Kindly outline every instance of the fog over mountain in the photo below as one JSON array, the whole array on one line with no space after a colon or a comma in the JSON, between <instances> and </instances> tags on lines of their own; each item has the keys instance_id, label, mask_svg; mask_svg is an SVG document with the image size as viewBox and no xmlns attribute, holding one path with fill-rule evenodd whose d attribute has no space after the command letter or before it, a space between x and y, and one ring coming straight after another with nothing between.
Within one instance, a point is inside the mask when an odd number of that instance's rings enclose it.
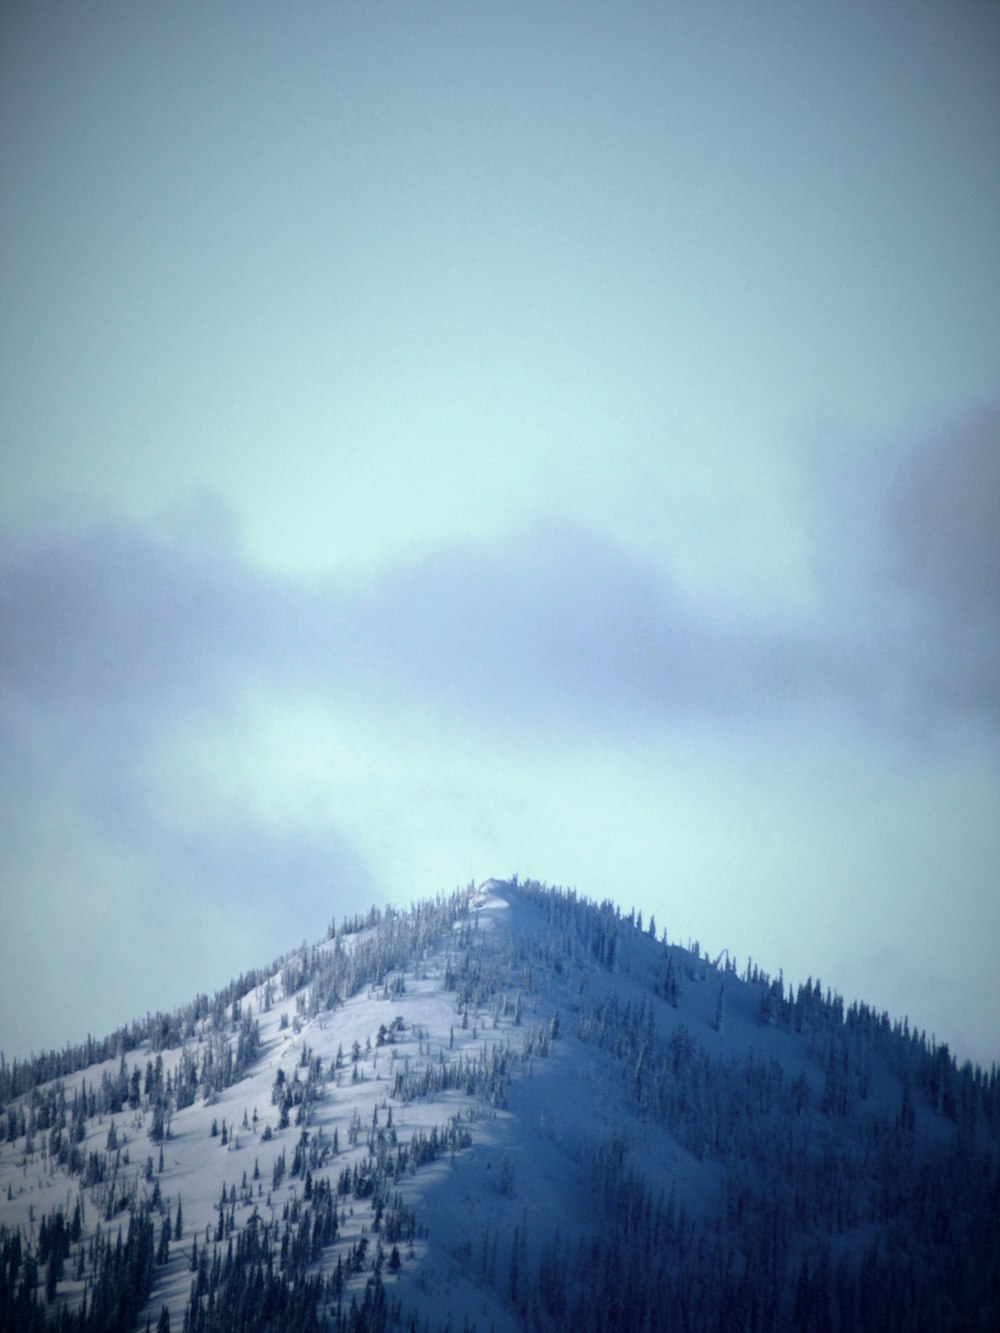
<instances>
[{"instance_id":1,"label":"fog over mountain","mask_svg":"<svg viewBox=\"0 0 1000 1333\"><path fill-rule=\"evenodd\" d=\"M41 1058L0 1064L0 1330L118 1333L155 1326L159 1333L437 1330L641 1331L994 1329L1000 1313L1000 1085L997 1073L969 1065L910 1029L908 1022L808 981L792 988L748 959L709 958L696 941L673 939L668 923L516 877L330 923L322 939L245 973L217 993Z\"/></svg>"}]
</instances>

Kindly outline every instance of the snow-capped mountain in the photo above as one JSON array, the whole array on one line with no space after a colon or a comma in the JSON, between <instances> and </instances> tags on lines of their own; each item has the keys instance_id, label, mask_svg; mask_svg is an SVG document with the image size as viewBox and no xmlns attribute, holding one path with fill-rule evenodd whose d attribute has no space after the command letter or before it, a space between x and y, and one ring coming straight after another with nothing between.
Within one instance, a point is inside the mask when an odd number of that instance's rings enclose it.
<instances>
[{"instance_id":1,"label":"snow-capped mountain","mask_svg":"<svg viewBox=\"0 0 1000 1333\"><path fill-rule=\"evenodd\" d=\"M986 1329L1000 1325L1000 1079L954 1059L888 1016L822 991L817 982L791 988L725 956L712 961L631 912L517 880L492 880L401 912L388 910L331 926L321 944L294 952L173 1014L148 1017L100 1042L0 1068L0 1330L117 1330L432 1330Z\"/></svg>"}]
</instances>

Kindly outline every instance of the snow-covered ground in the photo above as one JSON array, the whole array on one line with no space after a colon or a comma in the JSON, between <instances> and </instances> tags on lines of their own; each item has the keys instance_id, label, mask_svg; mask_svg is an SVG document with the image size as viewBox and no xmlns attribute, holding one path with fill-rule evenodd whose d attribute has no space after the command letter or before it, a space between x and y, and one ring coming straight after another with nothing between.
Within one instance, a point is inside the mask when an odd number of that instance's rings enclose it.
<instances>
[{"instance_id":1,"label":"snow-covered ground","mask_svg":"<svg viewBox=\"0 0 1000 1333\"><path fill-rule=\"evenodd\" d=\"M493 1171L499 1208L506 1127L513 1115L454 1089L407 1101L392 1098L396 1076L502 1049L519 1054L537 1012L547 1008L542 993L524 995L519 1024L511 1013L459 1013L454 991L445 988L445 973L455 938L441 938L437 951L402 972L402 994L370 987L311 1017L302 1014L311 985L286 993L276 972L269 1009L259 984L239 999L240 1014L258 1022L262 1044L259 1058L245 1076L207 1101L201 1098L170 1116L168 1137L158 1146L149 1139L152 1111L141 1107L87 1120L81 1152L94 1153L117 1155L119 1181L142 1200L157 1190L167 1213L182 1207L183 1232L166 1265L159 1269L149 1311L154 1320L164 1302L179 1321L191 1288L191 1241L215 1245L220 1199L237 1190L237 1225L255 1213L273 1221L304 1188L304 1176L291 1177L289 1167L304 1130L294 1120L282 1129L272 1094L280 1070L289 1084L305 1079L310 1062L321 1061L323 1097L312 1107L306 1132L332 1146L327 1164L312 1175L332 1179L370 1157L366 1136L374 1123L390 1129L399 1144L460 1119L475 1146L425 1166L400 1182L399 1192L427 1232L405 1248L396 1281L415 1305L438 1303L442 1284L455 1289L459 1251L468 1237L468 1222L422 1200L448 1194L462 1158L463 1196L475 1189L476 1174ZM84 1206L83 1244L99 1225L114 1231L124 1216L101 1220L104 1185L88 1189L49 1160L45 1130L0 1146L0 1222L35 1238L41 1219L60 1207L69 1218L79 1197ZM469 914L451 933L471 932L478 951L489 956L498 934L509 935L515 917L523 929L523 912L511 914L511 893L492 880L468 898ZM349 1197L342 1201L338 1240L322 1257L327 1268L364 1234L374 1243L372 1207ZM114 1058L62 1079L66 1103L119 1073L120 1061ZM156 1058L148 1043L124 1056L125 1077L145 1080L147 1068ZM78 1302L84 1283L72 1279L72 1264L59 1288L61 1301ZM177 1075L182 1048L160 1052L163 1078ZM521 1191L542 1177L523 1158L517 1165ZM355 950L375 933L371 928L342 937L341 948ZM562 1117L558 1087L550 1088L552 1124ZM212 1038L207 1020L191 1043L196 1051ZM272 1188L276 1164L283 1156L287 1165L281 1184ZM500 1309L490 1314L499 1329L510 1321ZM507 1210L516 1206L516 1192L508 1183Z\"/></svg>"},{"instance_id":2,"label":"snow-covered ground","mask_svg":"<svg viewBox=\"0 0 1000 1333\"><path fill-rule=\"evenodd\" d=\"M249 1222L282 1224L326 1180L335 1195L338 1230L308 1271L330 1275L366 1242L367 1254L347 1278L344 1299L362 1292L377 1266L389 1296L433 1323L513 1331L525 1327L527 1275L541 1284L547 1262L563 1270L606 1210L599 1184L609 1159L619 1177L638 1170L647 1198L718 1234L727 1174L740 1154L713 1141L711 1104L696 1132L669 1132L645 1110L650 1062L682 1061L694 1049L706 1070L741 1062L749 1115L766 1115L779 1086L815 1113L803 1141L819 1158L843 1134L827 1105L840 1084L818 1025L800 1033L767 1014L768 983L650 934L613 910L491 879L442 906L393 914L292 956L216 1013L201 1013L184 1045L158 1052L145 1045L62 1078L63 1137L76 1125L82 1161L103 1166L104 1178L84 1185L88 1171L67 1171L55 1158L60 1125L32 1125L31 1094L16 1103L26 1116L0 1144L0 1224L35 1242L44 1219L82 1207L82 1226L57 1285L56 1302L78 1305L89 1280L82 1258L96 1233L128 1228L127 1204L157 1199L156 1233L182 1209L183 1234L172 1236L139 1327L167 1306L178 1330L192 1289L192 1252L220 1257ZM216 1063L255 1023L261 1040L255 1058L234 1082L168 1114L163 1142L152 1141L156 1102L211 1050ZM897 1072L859 1046L843 1096L890 1122L905 1095ZM72 1110L123 1074L137 1105L84 1118ZM354 957L367 980L350 994L327 993L332 967ZM927 1143L944 1134L943 1120L918 1098L916 1124ZM385 1214L415 1222L401 1243L389 1244ZM379 1175L374 1195L349 1184L367 1171Z\"/></svg>"}]
</instances>

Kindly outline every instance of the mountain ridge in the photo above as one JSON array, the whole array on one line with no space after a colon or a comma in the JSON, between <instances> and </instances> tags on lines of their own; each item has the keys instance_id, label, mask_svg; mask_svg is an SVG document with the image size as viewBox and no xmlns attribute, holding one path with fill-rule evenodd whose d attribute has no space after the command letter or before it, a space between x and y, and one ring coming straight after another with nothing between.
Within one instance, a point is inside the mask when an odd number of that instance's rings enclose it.
<instances>
[{"instance_id":1,"label":"mountain ridge","mask_svg":"<svg viewBox=\"0 0 1000 1333\"><path fill-rule=\"evenodd\" d=\"M994 1204L1000 1196L1000 1088L996 1079L862 1004L850 1005L811 982L786 993L783 981L677 944L618 907L513 877L347 921L325 937L168 1016L156 1015L82 1051L104 1057L40 1082L46 1063L0 1069L0 1222L4 1238L0 1328L87 1327L382 1329L607 1329L796 1328L987 1327L1000 1309L1000 1247ZM102 1231L134 1234L134 1299L111 1298ZM253 1286L259 1315L243 1308Z\"/></svg>"}]
</instances>

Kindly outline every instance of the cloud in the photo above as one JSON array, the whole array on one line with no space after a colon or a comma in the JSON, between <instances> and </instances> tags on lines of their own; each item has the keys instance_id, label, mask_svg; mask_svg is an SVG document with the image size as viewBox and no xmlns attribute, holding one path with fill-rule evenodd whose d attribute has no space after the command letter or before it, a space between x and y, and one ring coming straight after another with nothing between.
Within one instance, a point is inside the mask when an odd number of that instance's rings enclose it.
<instances>
[{"instance_id":1,"label":"cloud","mask_svg":"<svg viewBox=\"0 0 1000 1333\"><path fill-rule=\"evenodd\" d=\"M997 491L996 411L922 449L897 475L868 477L850 491L850 518L825 536L826 604L810 619L771 621L684 596L661 568L592 529L564 522L538 523L487 542L443 545L355 582L335 578L298 580L256 569L244 558L230 528L216 518L157 535L111 517L75 532L8 541L1 552L5 692L9 717L23 708L58 720L78 748L111 747L124 768L155 732L199 719L210 727L233 715L243 690L343 702L377 711L430 707L492 732L557 727L599 737L707 720L781 723L804 710L834 708L859 725L922 726L960 716L996 724L1000 558L991 502Z\"/></svg>"},{"instance_id":2,"label":"cloud","mask_svg":"<svg viewBox=\"0 0 1000 1333\"><path fill-rule=\"evenodd\" d=\"M841 686L845 663L814 631L729 620L683 597L660 570L594 531L564 523L538 524L489 543L444 546L408 564L389 567L360 589L335 580L296 582L253 569L228 545L191 555L185 544L110 521L74 536L9 553L4 561L5 674L13 705L45 715L65 728L70 747L85 755L96 743L125 770L155 733L199 718L212 727L231 716L242 691L252 687L272 694L355 702L374 711L428 706L475 726L512 735L553 726L597 737L704 716L776 709Z\"/></svg>"},{"instance_id":3,"label":"cloud","mask_svg":"<svg viewBox=\"0 0 1000 1333\"><path fill-rule=\"evenodd\" d=\"M24 936L41 939L68 901L99 901L138 951L153 931L173 959L183 951L182 926L193 917L202 924L183 979L161 970L177 1002L204 980L212 949L228 945L222 973L271 956L334 912L401 890L378 877L423 857L438 870L462 818L488 818L509 801L496 844L517 855L527 829L554 823L588 845L566 805L581 797L569 756L594 757L595 809L608 817L608 840L620 838L629 818L607 801L605 785L645 739L665 742L648 772L639 838L649 841L665 789L664 756L720 755L698 811L713 847L724 786L731 821L755 806L745 783L750 770L772 789L783 746L892 744L969 725L991 745L996 733L996 536L988 510L996 479L995 412L930 440L891 468L842 469L823 495L827 527L816 526L824 596L815 613L780 620L685 594L663 568L590 527L543 521L486 541L446 544L356 578L293 578L253 566L241 549L233 517L214 502L152 530L110 515L23 530L0 541L2 827L5 884L19 900ZM478 780L480 751L492 786L464 798ZM534 789L520 780L539 756Z\"/></svg>"},{"instance_id":4,"label":"cloud","mask_svg":"<svg viewBox=\"0 0 1000 1333\"><path fill-rule=\"evenodd\" d=\"M234 666L254 659L261 626L268 624L267 585L241 562L228 540L208 541L198 532L193 555L183 541L160 538L122 520L107 517L76 530L42 531L38 536L22 533L6 542L1 555L3 575L4 673L8 687L60 713L140 714L154 718L182 712L206 697L218 699Z\"/></svg>"},{"instance_id":5,"label":"cloud","mask_svg":"<svg viewBox=\"0 0 1000 1333\"><path fill-rule=\"evenodd\" d=\"M995 638L1000 632L1000 525L997 521L997 498L1000 493L1000 405L992 405L952 427L926 438L895 479L886 500L891 572L899 584L926 603L941 620L964 626L970 632L984 630Z\"/></svg>"},{"instance_id":6,"label":"cloud","mask_svg":"<svg viewBox=\"0 0 1000 1333\"><path fill-rule=\"evenodd\" d=\"M814 540L814 567L823 600L824 629L832 650L853 662L854 701L860 718L869 715L890 729L924 737L939 735L956 726L995 739L1000 725L1000 531L996 518L996 498L1000 491L1000 405L990 405L914 439L875 442L835 440L832 448L816 450L806 469L805 506Z\"/></svg>"},{"instance_id":7,"label":"cloud","mask_svg":"<svg viewBox=\"0 0 1000 1333\"><path fill-rule=\"evenodd\" d=\"M997 441L1000 410L992 408L884 464L828 473L825 528L816 526L824 600L817 614L792 620L736 615L730 606L685 596L662 568L590 528L561 521L539 522L482 543L447 544L357 578L293 578L257 568L243 554L233 518L218 501L191 510L153 531L110 515L13 533L0 544L4 836L12 846L39 836L39 810L73 810L98 835L162 863L164 879L196 879L201 865L219 884L266 885L268 865L299 858L302 884L320 881L323 864L340 865L365 881L366 871L351 839L303 820L294 846L279 829L252 834L247 821L265 798L230 788L204 792L200 814L172 831L164 812L187 781L183 758L161 759L180 735L214 737L232 756L251 696L261 707L325 707L365 718L385 737L414 714L460 729L475 743L621 749L641 737L711 726L723 735L750 728L765 735L827 723L904 740L970 726L989 742L996 736L1000 543L992 509L1000 478Z\"/></svg>"},{"instance_id":8,"label":"cloud","mask_svg":"<svg viewBox=\"0 0 1000 1333\"><path fill-rule=\"evenodd\" d=\"M889 491L886 505L887 541L886 582L903 599L925 648L924 687L938 696L943 704L1000 720L1000 524L997 513L1000 490L1000 405L991 406L948 430L928 437Z\"/></svg>"}]
</instances>

